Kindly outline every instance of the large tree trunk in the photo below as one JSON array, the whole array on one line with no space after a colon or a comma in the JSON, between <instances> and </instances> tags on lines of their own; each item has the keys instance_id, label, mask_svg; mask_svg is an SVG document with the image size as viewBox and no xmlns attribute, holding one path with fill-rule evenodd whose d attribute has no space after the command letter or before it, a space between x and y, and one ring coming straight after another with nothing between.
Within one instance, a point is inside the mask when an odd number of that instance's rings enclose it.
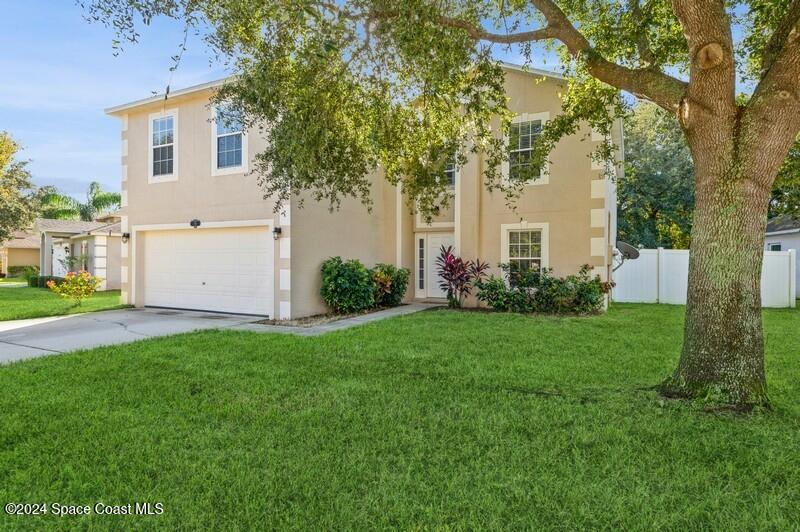
<instances>
[{"instance_id":1,"label":"large tree trunk","mask_svg":"<svg viewBox=\"0 0 800 532\"><path fill-rule=\"evenodd\" d=\"M689 141L695 161L696 183L696 204L693 223L684 342L678 367L673 375L662 387L662 393L671 396L705 399L714 402L740 406L768 405L765 373L760 288L763 249L769 193L769 176L754 176L757 167L743 155L736 126L729 128L710 128L690 134Z\"/></svg>"}]
</instances>

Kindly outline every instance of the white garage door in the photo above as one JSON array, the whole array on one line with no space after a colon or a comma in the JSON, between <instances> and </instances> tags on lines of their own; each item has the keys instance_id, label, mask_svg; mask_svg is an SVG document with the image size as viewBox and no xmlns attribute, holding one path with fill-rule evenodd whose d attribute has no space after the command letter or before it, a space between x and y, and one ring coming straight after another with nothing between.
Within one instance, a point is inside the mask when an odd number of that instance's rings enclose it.
<instances>
[{"instance_id":1,"label":"white garage door","mask_svg":"<svg viewBox=\"0 0 800 532\"><path fill-rule=\"evenodd\" d=\"M273 312L273 266L274 242L267 227L221 229L193 229L170 231L151 231L144 234L144 305L271 316Z\"/></svg>"}]
</instances>

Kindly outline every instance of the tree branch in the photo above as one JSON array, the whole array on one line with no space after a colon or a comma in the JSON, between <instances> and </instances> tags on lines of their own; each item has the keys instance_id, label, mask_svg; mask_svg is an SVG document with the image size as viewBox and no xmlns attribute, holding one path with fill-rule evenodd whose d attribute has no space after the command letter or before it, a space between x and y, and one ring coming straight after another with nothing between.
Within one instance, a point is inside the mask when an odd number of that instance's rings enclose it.
<instances>
[{"instance_id":1,"label":"tree branch","mask_svg":"<svg viewBox=\"0 0 800 532\"><path fill-rule=\"evenodd\" d=\"M654 65L654 58L647 36L647 29L644 23L644 15L638 0L629 0L629 6L634 23L640 32L636 37L636 44L640 59L649 66Z\"/></svg>"},{"instance_id":2,"label":"tree branch","mask_svg":"<svg viewBox=\"0 0 800 532\"><path fill-rule=\"evenodd\" d=\"M742 122L747 134L743 136L744 142L742 147L747 153L764 155L765 146L770 146L778 155L771 160L763 156L762 166L756 172L774 176L778 168L769 165L780 165L800 132L800 20L795 20L794 25L787 30L780 27L778 31L785 33L784 37L777 39L782 42L780 49L770 60L770 66L754 92L743 114ZM775 41L774 35L770 42Z\"/></svg>"},{"instance_id":3,"label":"tree branch","mask_svg":"<svg viewBox=\"0 0 800 532\"><path fill-rule=\"evenodd\" d=\"M699 2L692 0L672 0L673 9L683 29L689 47L690 67L690 79L687 91L688 103L695 103L712 115L733 117L736 113L735 90L735 68L733 44L730 22L726 12L724 0L710 0ZM683 127L688 127L691 121L689 114L691 108L687 106L682 114Z\"/></svg>"},{"instance_id":4,"label":"tree branch","mask_svg":"<svg viewBox=\"0 0 800 532\"><path fill-rule=\"evenodd\" d=\"M535 41L558 38L558 30L549 26L539 29L525 32L506 34L500 34L489 32L478 26L464 20L443 16L439 18L439 22L442 26L464 30L469 36L475 40L483 40L501 44L510 44Z\"/></svg>"},{"instance_id":5,"label":"tree branch","mask_svg":"<svg viewBox=\"0 0 800 532\"><path fill-rule=\"evenodd\" d=\"M440 24L464 30L474 39L507 44L552 39L560 40L573 56L584 60L590 73L602 82L651 101L672 112L676 111L686 89L686 83L654 69L631 69L607 60L594 50L588 40L576 29L562 10L551 0L531 0L532 4L541 12L547 22L547 26L541 29L509 35L500 35L489 32L468 21L446 17L440 17Z\"/></svg>"},{"instance_id":6,"label":"tree branch","mask_svg":"<svg viewBox=\"0 0 800 532\"><path fill-rule=\"evenodd\" d=\"M762 77L767 73L786 43L791 31L800 23L800 0L794 0L790 5L784 17L775 30L764 50L762 64Z\"/></svg>"}]
</instances>

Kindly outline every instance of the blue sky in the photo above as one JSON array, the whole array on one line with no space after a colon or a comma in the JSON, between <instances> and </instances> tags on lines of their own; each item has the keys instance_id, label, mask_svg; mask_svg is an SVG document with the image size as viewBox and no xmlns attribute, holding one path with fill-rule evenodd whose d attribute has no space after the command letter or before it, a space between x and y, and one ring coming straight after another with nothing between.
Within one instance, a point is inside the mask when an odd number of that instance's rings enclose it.
<instances>
[{"instance_id":1,"label":"blue sky","mask_svg":"<svg viewBox=\"0 0 800 532\"><path fill-rule=\"evenodd\" d=\"M177 53L183 35L181 23L165 19L157 20L151 27L140 27L141 38L138 44L130 44L116 57L112 46L113 32L99 24L90 24L83 19L84 12L70 0L28 0L4 2L0 28L0 70L3 74L0 84L0 130L7 130L23 147L22 158L30 160L30 169L37 185L54 185L64 192L83 199L89 183L96 180L109 190L120 190L120 125L117 119L104 115L104 108L163 92L168 83L175 89L225 77L226 73L219 64L212 64L205 45L198 38L191 38L178 70L171 74L172 56ZM498 50L498 56L519 63L519 57ZM551 55L551 65L538 65L556 69Z\"/></svg>"},{"instance_id":2,"label":"blue sky","mask_svg":"<svg viewBox=\"0 0 800 532\"><path fill-rule=\"evenodd\" d=\"M55 185L64 192L83 198L89 182L97 181L110 190L120 190L120 125L117 119L104 115L103 108L149 96L155 91L162 93L170 79L171 58L177 51L182 38L182 27L173 21L162 20L143 30L139 44L129 45L115 58L112 47L112 31L100 25L87 23L83 18L83 11L70 0L28 0L3 2L3 15L0 19L0 70L3 74L0 84L0 130L7 130L23 147L22 158L30 160L30 169L38 185ZM218 65L210 65L208 55L202 43L192 39L180 67L172 77L172 87L183 87L222 77L226 74Z\"/></svg>"}]
</instances>

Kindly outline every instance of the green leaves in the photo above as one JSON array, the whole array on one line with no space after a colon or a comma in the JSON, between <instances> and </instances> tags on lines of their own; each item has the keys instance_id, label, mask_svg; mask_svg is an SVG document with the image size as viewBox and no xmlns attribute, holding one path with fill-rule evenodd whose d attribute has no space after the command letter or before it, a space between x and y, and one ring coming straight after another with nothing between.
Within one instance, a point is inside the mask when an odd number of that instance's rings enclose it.
<instances>
[{"instance_id":1,"label":"green leaves","mask_svg":"<svg viewBox=\"0 0 800 532\"><path fill-rule=\"evenodd\" d=\"M682 249L688 248L695 200L694 188L694 169L689 151L680 128L675 118L653 104L639 104L626 120L626 164L625 177L618 182L619 207L618 218L619 238L635 246L654 248L659 246Z\"/></svg>"},{"instance_id":2,"label":"green leaves","mask_svg":"<svg viewBox=\"0 0 800 532\"><path fill-rule=\"evenodd\" d=\"M563 96L563 113L546 125L534 150L532 166L543 166L556 141L587 123L597 132L608 133L613 119L621 116L625 108L618 89L630 90L674 111L685 94L685 84L675 77L686 77L690 60L687 41L671 0L624 0L497 1L363 0L94 0L88 3L89 16L114 28L119 39L136 40L135 14L147 22L160 15L184 19L187 25L203 33L212 50L236 71L237 77L221 91L217 100L230 102L244 113L246 123L266 135L269 147L257 156L254 170L265 194L284 203L294 196L309 196L336 209L344 198L356 198L369 206L371 181L379 169L390 183L402 185L410 206L428 218L452 198L445 185L444 169L449 161L463 164L470 152L483 154L484 182L489 190L501 190L512 203L532 175L510 183L502 178L500 167L508 158L504 138L511 116L506 103L503 72L496 60L500 45L532 62L543 48L534 45L539 38L559 51L569 88ZM779 27L790 0L759 0L730 4L727 12L744 32L740 40L745 63L757 69L770 49L769 36ZM614 147L606 143L596 156L607 161L613 156Z\"/></svg>"},{"instance_id":3,"label":"green leaves","mask_svg":"<svg viewBox=\"0 0 800 532\"><path fill-rule=\"evenodd\" d=\"M37 201L35 192L36 188L32 183L30 172L26 169L27 162L18 160L19 146L8 133L0 131L0 244L12 237L14 232L28 228L36 215Z\"/></svg>"}]
</instances>

